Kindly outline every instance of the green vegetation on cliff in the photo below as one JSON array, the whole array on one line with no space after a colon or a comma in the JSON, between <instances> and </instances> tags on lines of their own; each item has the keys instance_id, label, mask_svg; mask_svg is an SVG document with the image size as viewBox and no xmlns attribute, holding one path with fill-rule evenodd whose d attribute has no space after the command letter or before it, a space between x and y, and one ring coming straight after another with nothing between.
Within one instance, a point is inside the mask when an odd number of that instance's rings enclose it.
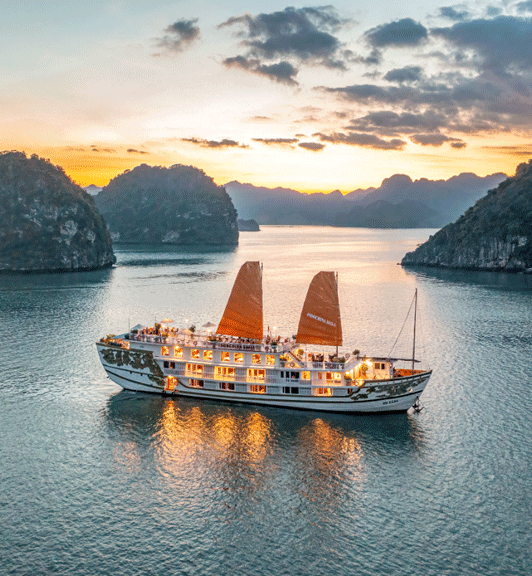
<instances>
[{"instance_id":1,"label":"green vegetation on cliff","mask_svg":"<svg viewBox=\"0 0 532 576\"><path fill-rule=\"evenodd\" d=\"M143 164L114 178L96 197L96 203L107 221L114 240L119 242L134 243L199 244L234 245L238 243L237 213L224 188L216 185L213 180L202 171L191 166L175 165L169 168L153 167Z\"/></svg>"},{"instance_id":2,"label":"green vegetation on cliff","mask_svg":"<svg viewBox=\"0 0 532 576\"><path fill-rule=\"evenodd\" d=\"M23 152L10 151L0 153L0 272L74 271L100 268L112 265L115 261L111 239L103 219L96 208L93 198L78 186L64 173L63 169L35 155L28 158Z\"/></svg>"},{"instance_id":3,"label":"green vegetation on cliff","mask_svg":"<svg viewBox=\"0 0 532 576\"><path fill-rule=\"evenodd\" d=\"M407 254L403 259L402 264L474 269L505 270L523 270L532 268L532 160L518 166L515 176L506 179L496 188L491 190L473 206L466 211L455 223L447 225L413 252Z\"/></svg>"}]
</instances>

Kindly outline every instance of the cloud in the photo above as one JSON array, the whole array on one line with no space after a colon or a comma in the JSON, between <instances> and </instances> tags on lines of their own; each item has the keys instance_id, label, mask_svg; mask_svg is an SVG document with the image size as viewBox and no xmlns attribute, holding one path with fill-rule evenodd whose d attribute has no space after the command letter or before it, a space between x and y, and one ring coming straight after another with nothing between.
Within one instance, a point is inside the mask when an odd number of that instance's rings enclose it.
<instances>
[{"instance_id":1,"label":"cloud","mask_svg":"<svg viewBox=\"0 0 532 576\"><path fill-rule=\"evenodd\" d=\"M515 8L520 12L532 12L532 0L528 0L526 1L520 2L516 4Z\"/></svg>"},{"instance_id":2,"label":"cloud","mask_svg":"<svg viewBox=\"0 0 532 576\"><path fill-rule=\"evenodd\" d=\"M292 66L289 62L283 61L272 64L262 64L258 59L248 58L241 56L226 58L222 63L227 67L234 68L238 68L280 83L297 87L298 83L294 77L298 74L298 70Z\"/></svg>"},{"instance_id":3,"label":"cloud","mask_svg":"<svg viewBox=\"0 0 532 576\"><path fill-rule=\"evenodd\" d=\"M426 134L415 134L410 137L410 140L415 143L424 146L430 146L439 147L443 145L444 143L449 142L460 144L460 147L463 147L462 144L465 145L461 139L452 138L440 133L432 133Z\"/></svg>"},{"instance_id":4,"label":"cloud","mask_svg":"<svg viewBox=\"0 0 532 576\"><path fill-rule=\"evenodd\" d=\"M462 141L457 141L459 142L453 142L450 144L452 148L459 149L465 148L467 145L468 144Z\"/></svg>"},{"instance_id":5,"label":"cloud","mask_svg":"<svg viewBox=\"0 0 532 576\"><path fill-rule=\"evenodd\" d=\"M427 29L421 24L409 18L405 18L400 20L378 26L367 31L364 35L367 42L374 48L399 47L409 47L418 45L427 39L428 35Z\"/></svg>"},{"instance_id":6,"label":"cloud","mask_svg":"<svg viewBox=\"0 0 532 576\"><path fill-rule=\"evenodd\" d=\"M131 148L129 148L128 150L127 148L127 153L137 154L146 155L144 154L149 154L149 152L135 149Z\"/></svg>"},{"instance_id":7,"label":"cloud","mask_svg":"<svg viewBox=\"0 0 532 576\"><path fill-rule=\"evenodd\" d=\"M482 148L487 150L494 151L514 156L532 156L532 144L527 145L523 145L515 146L510 145L506 146L483 146Z\"/></svg>"},{"instance_id":8,"label":"cloud","mask_svg":"<svg viewBox=\"0 0 532 576\"><path fill-rule=\"evenodd\" d=\"M180 19L163 30L166 34L162 37L156 39L158 47L162 48L169 52L178 53L183 51L191 45L200 35L200 29L196 25L198 18L190 20Z\"/></svg>"},{"instance_id":9,"label":"cloud","mask_svg":"<svg viewBox=\"0 0 532 576\"><path fill-rule=\"evenodd\" d=\"M470 66L483 71L490 71L498 75L513 74L517 72L529 71L532 64L532 19L509 16L499 16L492 19L479 19L457 23L450 27L444 28L436 28L431 31L433 36L443 38L454 48L463 51L473 51L477 58L469 61Z\"/></svg>"},{"instance_id":10,"label":"cloud","mask_svg":"<svg viewBox=\"0 0 532 576\"><path fill-rule=\"evenodd\" d=\"M111 148L103 148L96 145L90 145L91 150L92 152L101 153L115 153L116 151L115 149Z\"/></svg>"},{"instance_id":11,"label":"cloud","mask_svg":"<svg viewBox=\"0 0 532 576\"><path fill-rule=\"evenodd\" d=\"M389 82L395 82L399 84L406 83L412 83L417 82L421 80L423 75L421 67L417 66L407 66L405 67L391 70L384 75L384 80L387 80Z\"/></svg>"},{"instance_id":12,"label":"cloud","mask_svg":"<svg viewBox=\"0 0 532 576\"><path fill-rule=\"evenodd\" d=\"M295 84L294 79L296 67L291 63L324 66L329 68L345 70L348 53L344 54L341 43L334 33L350 21L340 18L332 6L322 6L320 7L288 7L281 11L259 14L255 16L248 14L230 18L221 24L219 28L238 27L239 31L235 34L241 39L241 44L245 49L245 54L223 60L225 65L230 65L236 62L254 64L239 67L253 73L261 70L274 81L282 81L287 84ZM282 66L286 69L282 71L287 74L287 66L291 66L292 73L288 76L280 76L273 67Z\"/></svg>"},{"instance_id":13,"label":"cloud","mask_svg":"<svg viewBox=\"0 0 532 576\"><path fill-rule=\"evenodd\" d=\"M288 146L292 147L292 145L299 142L298 138L252 138L253 141L262 143L266 145L281 146Z\"/></svg>"},{"instance_id":14,"label":"cloud","mask_svg":"<svg viewBox=\"0 0 532 576\"><path fill-rule=\"evenodd\" d=\"M249 120L252 121L268 122L273 121L273 118L268 116L255 115L255 116L250 117Z\"/></svg>"},{"instance_id":15,"label":"cloud","mask_svg":"<svg viewBox=\"0 0 532 576\"><path fill-rule=\"evenodd\" d=\"M202 147L209 148L215 148L215 149L236 147L239 148L248 148L248 146L240 143L236 141L229 139L224 139L220 141L209 140L196 138L181 138L182 141L194 144Z\"/></svg>"},{"instance_id":16,"label":"cloud","mask_svg":"<svg viewBox=\"0 0 532 576\"><path fill-rule=\"evenodd\" d=\"M372 134L358 133L354 132L342 133L335 132L329 135L321 133L314 134L313 136L318 137L323 142L329 142L335 144L344 144L348 145L366 147L385 150L399 150L403 149L407 142L399 139L385 140Z\"/></svg>"},{"instance_id":17,"label":"cloud","mask_svg":"<svg viewBox=\"0 0 532 576\"><path fill-rule=\"evenodd\" d=\"M444 115L430 109L422 113L418 114L407 112L398 113L393 111L385 110L369 113L352 121L349 129L367 132L392 133L402 133L419 132L420 129L429 132L438 130L439 128L448 124L448 118Z\"/></svg>"},{"instance_id":18,"label":"cloud","mask_svg":"<svg viewBox=\"0 0 532 576\"><path fill-rule=\"evenodd\" d=\"M466 10L457 11L454 7L449 6L447 7L440 7L440 15L441 17L456 21L461 21L466 19L469 17L470 13Z\"/></svg>"},{"instance_id":19,"label":"cloud","mask_svg":"<svg viewBox=\"0 0 532 576\"><path fill-rule=\"evenodd\" d=\"M325 147L325 145L320 143L312 142L299 142L298 146L304 149L317 152L323 150Z\"/></svg>"}]
</instances>

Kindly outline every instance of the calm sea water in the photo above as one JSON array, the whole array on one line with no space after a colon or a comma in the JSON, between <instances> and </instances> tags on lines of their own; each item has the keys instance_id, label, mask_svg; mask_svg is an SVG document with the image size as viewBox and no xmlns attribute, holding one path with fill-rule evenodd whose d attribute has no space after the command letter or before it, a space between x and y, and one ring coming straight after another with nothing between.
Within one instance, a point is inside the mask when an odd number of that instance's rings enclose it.
<instances>
[{"instance_id":1,"label":"calm sea water","mask_svg":"<svg viewBox=\"0 0 532 576\"><path fill-rule=\"evenodd\" d=\"M117 246L118 265L111 270L70 275L0 277L0 538L0 574L13 575L309 575L527 575L532 573L532 288L523 275L404 270L397 264L403 255L428 237L430 230L386 231L308 227L265 227L261 233L243 233L237 250L223 251ZM265 324L287 335L294 334L309 281L319 269L338 270L346 352L358 347L365 354L389 354L417 287L419 291L420 329L419 353L435 371L422 400L425 407L421 414L357 417L173 399L123 392L106 378L93 345L100 336L170 315L179 326L219 321L239 265L250 258L264 262ZM408 325L395 351L408 354L411 346Z\"/></svg>"}]
</instances>

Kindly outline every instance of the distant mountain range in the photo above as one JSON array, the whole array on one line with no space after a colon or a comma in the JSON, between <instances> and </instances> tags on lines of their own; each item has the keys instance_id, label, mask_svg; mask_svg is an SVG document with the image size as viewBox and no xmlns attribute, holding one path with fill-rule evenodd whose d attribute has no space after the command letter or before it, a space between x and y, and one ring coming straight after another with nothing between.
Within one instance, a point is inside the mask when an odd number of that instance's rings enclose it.
<instances>
[{"instance_id":1,"label":"distant mountain range","mask_svg":"<svg viewBox=\"0 0 532 576\"><path fill-rule=\"evenodd\" d=\"M454 220L479 199L505 179L506 174L496 173L482 178L472 173L463 173L445 180L429 180L424 178L414 181L407 175L397 174L385 179L378 188L358 189L344 195L338 190L327 194L319 193L309 194L286 188L268 188L232 181L226 184L225 188L242 219L254 219L260 224L301 224L395 228L426 227L441 227Z\"/></svg>"},{"instance_id":2,"label":"distant mountain range","mask_svg":"<svg viewBox=\"0 0 532 576\"><path fill-rule=\"evenodd\" d=\"M93 184L92 184L83 188L86 192L92 196L96 196L104 188L100 187L99 187Z\"/></svg>"}]
</instances>

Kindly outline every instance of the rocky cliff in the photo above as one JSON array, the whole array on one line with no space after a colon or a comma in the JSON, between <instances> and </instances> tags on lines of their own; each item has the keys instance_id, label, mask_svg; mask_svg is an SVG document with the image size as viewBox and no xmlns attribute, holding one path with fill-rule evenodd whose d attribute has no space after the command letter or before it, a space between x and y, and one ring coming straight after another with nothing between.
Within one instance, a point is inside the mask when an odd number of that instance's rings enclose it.
<instances>
[{"instance_id":1,"label":"rocky cliff","mask_svg":"<svg viewBox=\"0 0 532 576\"><path fill-rule=\"evenodd\" d=\"M68 177L62 169L35 155L28 158L23 152L2 152L0 156L0 272L32 272L89 270L111 266L115 261L111 239L103 219L95 207L94 200Z\"/></svg>"},{"instance_id":2,"label":"rocky cliff","mask_svg":"<svg viewBox=\"0 0 532 576\"><path fill-rule=\"evenodd\" d=\"M515 176L508 178L496 188L491 190L472 207L467 210L455 223L447 225L414 251L405 255L402 261L402 265L415 265L470 269L475 270L532 271L532 161L518 166Z\"/></svg>"},{"instance_id":3,"label":"rocky cliff","mask_svg":"<svg viewBox=\"0 0 532 576\"><path fill-rule=\"evenodd\" d=\"M238 244L237 212L224 188L218 186L202 171L191 166L175 165L169 168L148 166L143 164L114 178L96 197L96 203L108 223L113 239L118 242L135 243L156 243L192 245L199 244L232 245Z\"/></svg>"}]
</instances>

